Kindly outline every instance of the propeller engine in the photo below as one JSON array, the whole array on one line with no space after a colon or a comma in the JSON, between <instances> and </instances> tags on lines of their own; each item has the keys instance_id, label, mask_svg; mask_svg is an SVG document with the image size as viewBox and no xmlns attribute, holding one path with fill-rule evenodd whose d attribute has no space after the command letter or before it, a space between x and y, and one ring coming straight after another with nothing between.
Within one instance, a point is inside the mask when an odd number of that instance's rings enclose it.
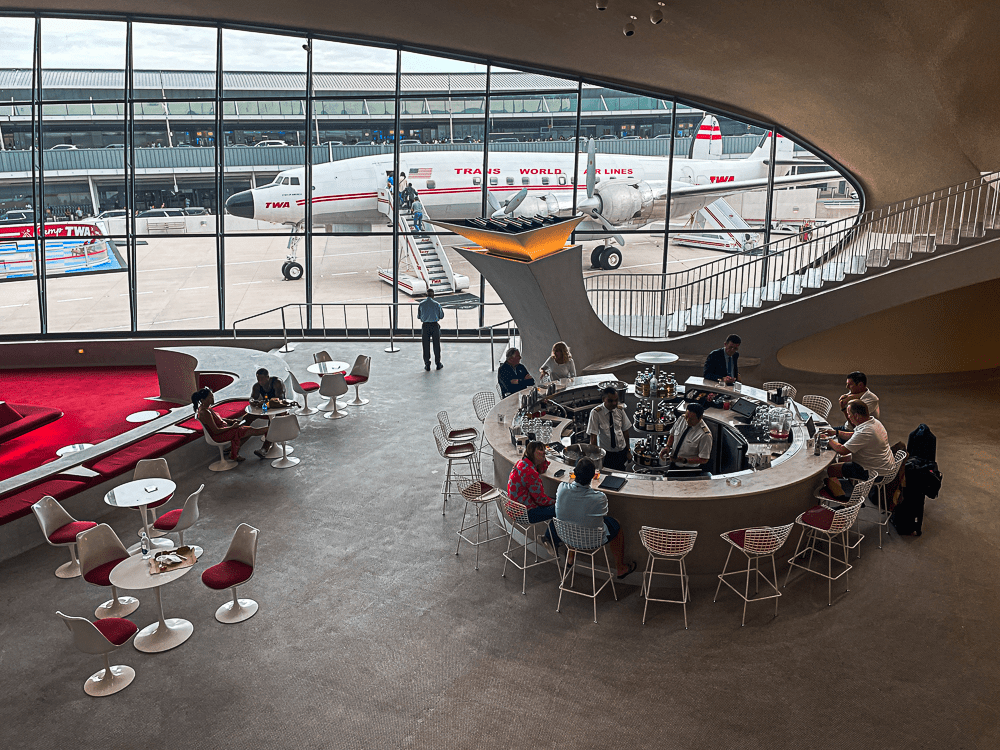
<instances>
[{"instance_id":1,"label":"propeller engine","mask_svg":"<svg viewBox=\"0 0 1000 750\"><path fill-rule=\"evenodd\" d=\"M624 245L625 241L622 235L615 232L615 225L631 220L644 218L650 214L653 203L653 191L645 182L639 181L633 183L612 181L601 185L596 185L596 151L595 142L592 137L588 142L586 177L587 197L578 203L578 208L600 223L609 233L619 245Z\"/></svg>"},{"instance_id":2,"label":"propeller engine","mask_svg":"<svg viewBox=\"0 0 1000 750\"><path fill-rule=\"evenodd\" d=\"M531 217L539 215L548 215L557 213L559 209L558 201L550 194L543 197L528 196L527 188L522 188L514 197L502 204L492 192L487 191L487 200L491 210L490 218L502 218L507 216L522 217Z\"/></svg>"}]
</instances>

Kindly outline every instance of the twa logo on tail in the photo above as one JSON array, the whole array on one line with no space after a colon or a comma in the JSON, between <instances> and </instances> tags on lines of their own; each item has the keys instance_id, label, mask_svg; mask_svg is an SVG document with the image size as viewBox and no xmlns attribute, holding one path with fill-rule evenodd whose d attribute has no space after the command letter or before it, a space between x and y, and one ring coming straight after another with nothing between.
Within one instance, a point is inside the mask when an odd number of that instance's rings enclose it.
<instances>
[{"instance_id":1,"label":"twa logo on tail","mask_svg":"<svg viewBox=\"0 0 1000 750\"><path fill-rule=\"evenodd\" d=\"M720 124L716 117L707 114L703 119L692 143L690 158L696 160L708 160L721 158L723 154L723 145Z\"/></svg>"},{"instance_id":2,"label":"twa logo on tail","mask_svg":"<svg viewBox=\"0 0 1000 750\"><path fill-rule=\"evenodd\" d=\"M290 208L290 202L268 202L265 204L265 208L270 209L275 209Z\"/></svg>"}]
</instances>

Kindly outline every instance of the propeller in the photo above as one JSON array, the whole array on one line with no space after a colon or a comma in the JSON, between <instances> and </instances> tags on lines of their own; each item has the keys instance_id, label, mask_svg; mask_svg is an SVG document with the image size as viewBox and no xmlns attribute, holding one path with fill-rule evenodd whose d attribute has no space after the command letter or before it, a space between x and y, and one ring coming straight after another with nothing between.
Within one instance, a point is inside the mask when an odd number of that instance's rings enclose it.
<instances>
[{"instance_id":1,"label":"propeller","mask_svg":"<svg viewBox=\"0 0 1000 750\"><path fill-rule=\"evenodd\" d=\"M487 191L487 201L492 212L489 218L501 218L506 215L511 215L519 207L526 197L528 192L525 186L511 199L502 205L492 192Z\"/></svg>"},{"instance_id":2,"label":"propeller","mask_svg":"<svg viewBox=\"0 0 1000 750\"><path fill-rule=\"evenodd\" d=\"M622 235L614 232L615 228L599 211L602 203L599 195L595 195L596 177L596 148L594 139L590 138L588 142L586 176L586 183L587 197L578 203L578 208L600 222L620 246L625 246L625 241Z\"/></svg>"}]
</instances>

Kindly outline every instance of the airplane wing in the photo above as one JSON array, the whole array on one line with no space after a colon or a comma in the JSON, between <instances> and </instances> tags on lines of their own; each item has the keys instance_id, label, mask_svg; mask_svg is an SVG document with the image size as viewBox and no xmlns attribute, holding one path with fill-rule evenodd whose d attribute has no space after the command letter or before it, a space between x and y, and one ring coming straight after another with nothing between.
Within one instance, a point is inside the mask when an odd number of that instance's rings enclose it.
<instances>
[{"instance_id":1,"label":"airplane wing","mask_svg":"<svg viewBox=\"0 0 1000 750\"><path fill-rule=\"evenodd\" d=\"M768 184L768 178L758 178L736 182L712 183L700 185L679 185L675 183L670 192L673 197L688 196L715 195L721 196L747 190L766 188ZM774 187L802 186L844 179L843 175L835 171L787 176L774 178ZM666 185L661 189L657 186L654 190L655 198L666 198Z\"/></svg>"}]
</instances>

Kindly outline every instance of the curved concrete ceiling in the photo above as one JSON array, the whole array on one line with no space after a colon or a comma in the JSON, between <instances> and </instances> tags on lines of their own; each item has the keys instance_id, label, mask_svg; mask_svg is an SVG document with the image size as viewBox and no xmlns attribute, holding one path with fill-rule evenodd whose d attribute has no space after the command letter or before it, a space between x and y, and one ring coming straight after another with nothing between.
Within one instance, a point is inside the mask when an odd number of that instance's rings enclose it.
<instances>
[{"instance_id":1,"label":"curved concrete ceiling","mask_svg":"<svg viewBox=\"0 0 1000 750\"><path fill-rule=\"evenodd\" d=\"M1000 62L995 42L1000 26L1000 3L963 0L941 3L930 0L799 0L795 2L722 0L696 3L664 0L667 21L654 27L647 16L656 5L650 0L609 0L610 9L598 13L592 0L498 0L481 3L453 0L359 3L288 0L278 3L217 0L213 2L129 0L35 0L34 10L132 13L210 19L387 40L568 72L654 91L668 91L716 105L732 113L777 122L831 156L859 178L871 207L922 194L999 168L1000 104ZM630 14L638 16L636 35L627 39L621 31ZM0 0L0 8L17 9L17 2Z\"/></svg>"}]
</instances>

